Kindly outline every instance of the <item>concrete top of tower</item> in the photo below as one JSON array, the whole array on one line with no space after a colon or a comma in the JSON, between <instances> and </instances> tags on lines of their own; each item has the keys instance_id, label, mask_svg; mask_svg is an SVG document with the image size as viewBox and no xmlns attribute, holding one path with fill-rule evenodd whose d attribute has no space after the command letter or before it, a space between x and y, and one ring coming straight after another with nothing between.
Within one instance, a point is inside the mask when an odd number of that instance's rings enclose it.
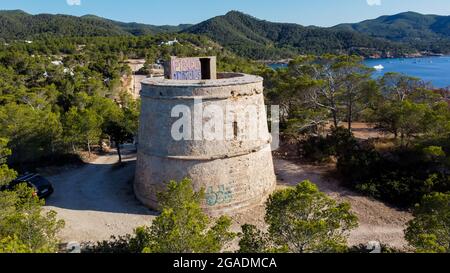
<instances>
[{"instance_id":1,"label":"concrete top of tower","mask_svg":"<svg viewBox=\"0 0 450 273\"><path fill-rule=\"evenodd\" d=\"M263 78L258 76L241 73L217 73L217 79L207 80L181 80L167 79L162 77L158 78L148 78L142 81L142 85L156 86L165 87L215 87L228 86L249 84L262 82Z\"/></svg>"}]
</instances>

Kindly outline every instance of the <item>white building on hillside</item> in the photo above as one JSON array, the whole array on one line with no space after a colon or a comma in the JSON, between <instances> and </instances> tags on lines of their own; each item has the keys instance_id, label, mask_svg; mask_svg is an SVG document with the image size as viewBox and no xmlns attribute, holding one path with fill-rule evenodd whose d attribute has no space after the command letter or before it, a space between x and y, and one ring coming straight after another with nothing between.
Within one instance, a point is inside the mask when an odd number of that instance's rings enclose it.
<instances>
[{"instance_id":1,"label":"white building on hillside","mask_svg":"<svg viewBox=\"0 0 450 273\"><path fill-rule=\"evenodd\" d=\"M177 43L179 43L179 42L176 37L174 40L169 41L165 42L161 42L160 46L165 45L172 46Z\"/></svg>"}]
</instances>

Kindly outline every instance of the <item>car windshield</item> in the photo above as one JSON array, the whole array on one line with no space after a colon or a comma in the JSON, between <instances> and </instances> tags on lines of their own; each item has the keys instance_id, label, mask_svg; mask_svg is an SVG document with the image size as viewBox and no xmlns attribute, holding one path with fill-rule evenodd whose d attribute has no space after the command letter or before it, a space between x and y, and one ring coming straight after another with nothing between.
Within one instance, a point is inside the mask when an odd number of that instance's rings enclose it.
<instances>
[{"instance_id":1,"label":"car windshield","mask_svg":"<svg viewBox=\"0 0 450 273\"><path fill-rule=\"evenodd\" d=\"M40 176L36 176L32 178L29 181L30 183L39 188L40 187L49 185L49 182L44 178Z\"/></svg>"}]
</instances>

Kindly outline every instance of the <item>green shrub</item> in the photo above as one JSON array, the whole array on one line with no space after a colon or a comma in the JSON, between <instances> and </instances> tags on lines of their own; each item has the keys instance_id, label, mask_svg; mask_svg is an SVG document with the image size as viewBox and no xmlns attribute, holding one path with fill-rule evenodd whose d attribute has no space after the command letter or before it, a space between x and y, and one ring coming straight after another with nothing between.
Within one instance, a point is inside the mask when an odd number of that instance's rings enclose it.
<instances>
[{"instance_id":1,"label":"green shrub","mask_svg":"<svg viewBox=\"0 0 450 273\"><path fill-rule=\"evenodd\" d=\"M421 148L415 147L407 149L395 149L387 153L381 153L376 151L372 146L365 147L358 145L353 148L338 156L337 169L346 185L363 193L398 206L407 207L411 206L420 201L422 197L435 191L440 192L445 192L450 190L450 181L447 168L444 160L436 160L436 157L425 154Z\"/></svg>"},{"instance_id":2,"label":"green shrub","mask_svg":"<svg viewBox=\"0 0 450 273\"><path fill-rule=\"evenodd\" d=\"M149 245L150 241L149 234L149 229L146 227L139 227L134 230L134 234L132 235L129 234L124 236L113 236L108 240L97 242L93 244L92 243L88 243L83 246L82 252L87 253L142 253L145 247Z\"/></svg>"},{"instance_id":3,"label":"green shrub","mask_svg":"<svg viewBox=\"0 0 450 273\"><path fill-rule=\"evenodd\" d=\"M353 246L348 249L348 253L370 253L374 250L367 249L367 245L362 244L358 244L360 245ZM391 247L390 246L385 244L381 244L381 253L402 253L402 251L398 249Z\"/></svg>"},{"instance_id":4,"label":"green shrub","mask_svg":"<svg viewBox=\"0 0 450 273\"><path fill-rule=\"evenodd\" d=\"M304 140L300 141L299 146L299 155L308 160L315 162L324 162L328 160L331 156L340 156L348 153L349 150L353 151L353 148L358 144L352 133L347 129L343 127L333 127L330 132L327 136L311 136Z\"/></svg>"},{"instance_id":5,"label":"green shrub","mask_svg":"<svg viewBox=\"0 0 450 273\"><path fill-rule=\"evenodd\" d=\"M417 252L430 253L442 252L443 253L450 253L450 193L446 194L442 193L432 193L434 194L427 195L423 198L421 204L416 206L413 212L414 219L409 222L404 236L411 245L416 248Z\"/></svg>"},{"instance_id":6,"label":"green shrub","mask_svg":"<svg viewBox=\"0 0 450 273\"><path fill-rule=\"evenodd\" d=\"M299 155L303 158L313 162L325 162L330 157L329 146L326 138L321 136L312 136L304 140L300 141L299 146Z\"/></svg>"},{"instance_id":7,"label":"green shrub","mask_svg":"<svg viewBox=\"0 0 450 273\"><path fill-rule=\"evenodd\" d=\"M180 182L172 181L167 185L167 190L159 194L159 203L161 207L161 214L154 219L150 227L140 227L135 230L133 235L129 235L118 237L113 237L108 241L99 242L93 245L89 245L85 248L84 252L119 253L215 253L222 251L225 245L231 241L235 236L234 232L229 231L231 224L231 219L224 216L219 218L214 221L203 212L200 205L204 197L204 191L194 192L191 179L184 179Z\"/></svg>"},{"instance_id":8,"label":"green shrub","mask_svg":"<svg viewBox=\"0 0 450 273\"><path fill-rule=\"evenodd\" d=\"M34 191L26 186L26 184L20 184L12 191L0 191L0 252L14 252L37 253L52 253L57 251L59 242L57 235L60 230L64 227L64 221L56 219L56 212L52 211L44 212L43 208L44 202L32 194Z\"/></svg>"}]
</instances>

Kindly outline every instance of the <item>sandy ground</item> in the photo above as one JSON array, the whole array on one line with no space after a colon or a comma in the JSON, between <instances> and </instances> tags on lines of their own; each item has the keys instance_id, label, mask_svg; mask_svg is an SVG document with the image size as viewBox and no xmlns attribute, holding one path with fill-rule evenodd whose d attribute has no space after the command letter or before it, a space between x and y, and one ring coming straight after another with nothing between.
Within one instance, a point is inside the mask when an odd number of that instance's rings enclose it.
<instances>
[{"instance_id":1,"label":"sandy ground","mask_svg":"<svg viewBox=\"0 0 450 273\"><path fill-rule=\"evenodd\" d=\"M373 240L376 240L397 248L403 248L407 245L403 237L403 232L407 223L412 217L410 213L396 209L376 200L358 194L340 186L338 182L327 176L330 167L306 165L300 165L289 161L281 160L275 160L275 167L280 186L290 186L295 185L299 182L308 179L316 184L321 190L338 201L345 201L351 204L353 212L358 216L359 222L359 227L351 232L349 239L349 244L355 244L366 243Z\"/></svg>"},{"instance_id":2,"label":"sandy ground","mask_svg":"<svg viewBox=\"0 0 450 273\"><path fill-rule=\"evenodd\" d=\"M119 167L114 165L118 159L116 154L100 156L91 163L79 168L64 172L58 175L49 177L50 181L54 184L55 192L47 201L47 209L54 210L58 213L58 217L65 220L66 225L60 236L63 242L76 241L80 242L106 240L113 235L123 235L133 232L134 228L144 225L149 225L154 217L154 213L144 207L135 199L132 189L132 181L134 176L135 162L135 155L128 149L125 156L125 164Z\"/></svg>"},{"instance_id":3,"label":"sandy ground","mask_svg":"<svg viewBox=\"0 0 450 273\"><path fill-rule=\"evenodd\" d=\"M144 75L132 75L132 89L131 87L133 97L136 99L140 98L140 92L142 88L141 82L148 77Z\"/></svg>"},{"instance_id":4,"label":"sandy ground","mask_svg":"<svg viewBox=\"0 0 450 273\"><path fill-rule=\"evenodd\" d=\"M136 75L135 72L136 72L143 67L145 63L145 59L129 59L131 60L127 60L127 62L129 66L132 71L133 72L131 77L126 77L122 79L124 87L126 87L128 91L133 97L133 98L137 99L140 97L141 83L148 76L142 75Z\"/></svg>"},{"instance_id":5,"label":"sandy ground","mask_svg":"<svg viewBox=\"0 0 450 273\"><path fill-rule=\"evenodd\" d=\"M132 96L136 99L140 98L140 92L142 87L141 82L150 76L135 74L139 70L143 67L145 63L145 59L132 59L127 61L129 66L131 69L133 73L131 77L131 78L124 79L124 84ZM157 77L164 73L164 71L162 70L154 69L152 73L154 72L153 77Z\"/></svg>"},{"instance_id":6,"label":"sandy ground","mask_svg":"<svg viewBox=\"0 0 450 273\"><path fill-rule=\"evenodd\" d=\"M76 241L80 242L106 240L113 235L124 235L132 232L134 228L144 225L149 225L156 214L144 207L135 199L131 185L134 174L135 162L135 152L127 149L124 166L118 167L114 165L117 161L117 156L113 154L100 156L93 162L77 169L66 171L58 175L49 177L54 184L55 192L47 202L47 209L55 210L60 218L66 220L66 226L61 235L62 242ZM351 245L366 243L373 240L377 240L397 248L403 248L407 245L403 238L403 232L406 222L412 217L408 212L400 211L375 200L357 194L339 186L338 182L328 176L329 167L298 164L290 161L274 159L279 188L293 186L302 181L308 179L317 184L321 190L337 200L350 202L353 210L359 219L359 227L351 232L349 239ZM241 225L246 223L253 224L262 229L266 228L264 221L265 205L261 205L233 216L233 230L239 233Z\"/></svg>"},{"instance_id":7,"label":"sandy ground","mask_svg":"<svg viewBox=\"0 0 450 273\"><path fill-rule=\"evenodd\" d=\"M375 128L375 124L368 123L364 122L353 122L352 125L352 131L354 135L357 139L365 140L372 139L376 139L388 137L392 137L392 135L381 132ZM346 122L342 122L338 125L345 128L348 128L348 124ZM324 127L328 130L333 126L331 122Z\"/></svg>"}]
</instances>

